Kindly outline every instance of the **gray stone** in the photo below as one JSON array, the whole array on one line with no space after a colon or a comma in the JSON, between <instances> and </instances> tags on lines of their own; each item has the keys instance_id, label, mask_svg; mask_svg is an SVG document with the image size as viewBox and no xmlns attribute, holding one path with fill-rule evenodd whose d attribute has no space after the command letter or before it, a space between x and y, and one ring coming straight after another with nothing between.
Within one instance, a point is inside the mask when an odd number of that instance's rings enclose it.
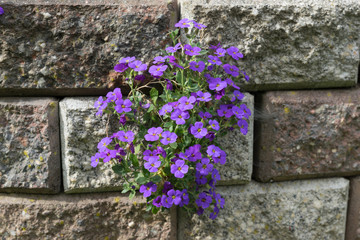
<instances>
[{"instance_id":1,"label":"gray stone","mask_svg":"<svg viewBox=\"0 0 360 240\"><path fill-rule=\"evenodd\" d=\"M56 193L60 191L61 178L60 163L59 127L58 110L58 103L57 99L51 98L0 98L0 192L19 192L42 193Z\"/></svg>"},{"instance_id":2,"label":"gray stone","mask_svg":"<svg viewBox=\"0 0 360 240\"><path fill-rule=\"evenodd\" d=\"M154 58L167 43L166 35L177 19L177 6L174 1L161 0L157 1L144 0L126 1L110 1L100 0L92 1L66 0L47 1L41 0L15 0L13 1L0 1L5 13L0 18L0 95L4 96L27 95L45 95L58 96L102 94L114 84L122 85L123 76L113 70L119 59L128 56L135 56L140 60L148 62Z\"/></svg>"},{"instance_id":3,"label":"gray stone","mask_svg":"<svg viewBox=\"0 0 360 240\"><path fill-rule=\"evenodd\" d=\"M224 209L220 209L218 217L213 221L204 216L195 215L190 219L185 212L180 211L179 219L178 240L189 239L202 239L206 240L215 239L249 239L280 240L327 239L327 240L340 239L344 239L348 195L349 181L342 178L331 178L333 179L308 180L289 182L260 184L262 183L253 182L244 186L225 186L217 188L217 192L221 194L225 199L225 204Z\"/></svg>"},{"instance_id":4,"label":"gray stone","mask_svg":"<svg viewBox=\"0 0 360 240\"><path fill-rule=\"evenodd\" d=\"M357 82L359 58L360 6L359 0L302 0L298 1L292 0L205 0L181 0L181 18L193 19L208 26L201 40L204 43L216 44L220 42L224 47L235 46L246 56L240 63L250 77L250 81L242 86L248 90L264 90L293 89L354 86Z\"/></svg>"},{"instance_id":5,"label":"gray stone","mask_svg":"<svg viewBox=\"0 0 360 240\"><path fill-rule=\"evenodd\" d=\"M81 192L108 191L113 191L120 190L123 183L118 175L113 172L110 163L105 164L101 164L94 168L90 165L90 159L97 151L97 144L103 138L113 133L116 126L114 122L108 123L108 116L104 115L101 117L95 117L96 110L93 106L97 98L93 97L82 97L78 98L66 98L60 102L60 120L62 155L63 177L64 189L66 193ZM112 128L107 127L107 126L115 126Z\"/></svg>"},{"instance_id":6,"label":"gray stone","mask_svg":"<svg viewBox=\"0 0 360 240\"><path fill-rule=\"evenodd\" d=\"M245 97L243 101L251 111L251 115L248 122L249 123L247 135L243 135L239 130L230 131L226 136L218 140L222 149L227 153L227 160L226 164L222 165L217 165L221 176L221 181L217 184L222 185L227 185L247 183L251 181L252 172L253 164L253 135L254 113L254 98L250 93L245 93Z\"/></svg>"},{"instance_id":7,"label":"gray stone","mask_svg":"<svg viewBox=\"0 0 360 240\"><path fill-rule=\"evenodd\" d=\"M167 210L154 215L145 211L145 205L142 196L135 197L131 202L128 197L118 193L103 193L101 194L81 194L67 195L63 194L50 196L28 195L0 195L0 236L4 239L8 240L19 239L25 240L36 239L67 239L71 240L82 239L127 239L160 240L171 239L176 233L176 228L174 227L176 212Z\"/></svg>"}]
</instances>

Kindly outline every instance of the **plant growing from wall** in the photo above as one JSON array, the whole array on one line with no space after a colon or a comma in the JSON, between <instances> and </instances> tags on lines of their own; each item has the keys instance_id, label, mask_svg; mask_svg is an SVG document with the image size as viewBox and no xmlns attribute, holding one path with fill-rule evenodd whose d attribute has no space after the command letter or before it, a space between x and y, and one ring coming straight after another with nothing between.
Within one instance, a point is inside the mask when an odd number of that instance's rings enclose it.
<instances>
[{"instance_id":1,"label":"plant growing from wall","mask_svg":"<svg viewBox=\"0 0 360 240\"><path fill-rule=\"evenodd\" d=\"M130 198L134 197L137 189L146 198L147 209L154 213L176 205L199 215L206 213L214 220L225 203L224 199L216 191L216 183L221 179L217 166L226 163L226 153L221 149L217 140L226 134L230 129L239 128L243 134L247 135L248 121L251 112L241 100L245 97L236 84L242 79L249 80L248 75L230 62L240 60L243 56L236 47L222 48L219 44L206 49L201 46L196 37L206 26L187 19L182 19L174 26L178 28L169 34L172 45L167 47L160 56L155 57L150 67L134 57L123 57L114 68L117 72L122 73L130 88L130 92L126 98L119 88L98 99L95 104L97 111L96 115L113 114L119 118L119 131L101 140L98 144L98 151L91 159L91 166L96 167L100 162L110 165L115 172L124 178L123 193L130 192ZM185 43L180 40L179 28L184 30ZM143 90L150 89L150 97L145 96ZM152 81L146 82L146 75L151 75ZM153 84L158 84L162 88L155 88Z\"/></svg>"}]
</instances>

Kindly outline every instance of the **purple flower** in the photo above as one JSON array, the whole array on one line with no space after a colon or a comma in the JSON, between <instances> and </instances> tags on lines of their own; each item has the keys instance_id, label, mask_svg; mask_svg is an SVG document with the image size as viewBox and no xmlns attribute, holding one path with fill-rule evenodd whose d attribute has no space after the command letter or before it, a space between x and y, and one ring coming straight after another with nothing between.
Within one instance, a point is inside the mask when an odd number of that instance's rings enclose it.
<instances>
[{"instance_id":1,"label":"purple flower","mask_svg":"<svg viewBox=\"0 0 360 240\"><path fill-rule=\"evenodd\" d=\"M158 155L162 155L163 158L166 158L166 151L160 146L156 146L158 147L154 150L154 154Z\"/></svg>"},{"instance_id":2,"label":"purple flower","mask_svg":"<svg viewBox=\"0 0 360 240\"><path fill-rule=\"evenodd\" d=\"M179 109L176 109L171 115L171 119L177 122L176 123L176 124L181 125L185 124L185 120L190 118L190 116L188 112L186 111L184 112Z\"/></svg>"},{"instance_id":3,"label":"purple flower","mask_svg":"<svg viewBox=\"0 0 360 240\"><path fill-rule=\"evenodd\" d=\"M166 65L154 65L149 68L149 73L153 76L157 77L162 76L164 71L166 70L168 66Z\"/></svg>"},{"instance_id":4,"label":"purple flower","mask_svg":"<svg viewBox=\"0 0 360 240\"><path fill-rule=\"evenodd\" d=\"M245 135L247 134L248 130L248 124L246 120L242 119L237 122L237 123L240 128L241 133Z\"/></svg>"},{"instance_id":5,"label":"purple flower","mask_svg":"<svg viewBox=\"0 0 360 240\"><path fill-rule=\"evenodd\" d=\"M141 61L137 60L135 61L134 61L130 63L129 62L129 67L133 68L134 70L134 71L138 72L139 71L145 71L147 68L147 64L143 64Z\"/></svg>"},{"instance_id":6,"label":"purple flower","mask_svg":"<svg viewBox=\"0 0 360 240\"><path fill-rule=\"evenodd\" d=\"M194 27L200 30L205 28L208 27L204 25L196 22L194 20L190 21L194 24Z\"/></svg>"},{"instance_id":7,"label":"purple flower","mask_svg":"<svg viewBox=\"0 0 360 240\"><path fill-rule=\"evenodd\" d=\"M165 194L171 189L173 189L173 185L171 183L167 181L165 181L164 184L162 192Z\"/></svg>"},{"instance_id":8,"label":"purple flower","mask_svg":"<svg viewBox=\"0 0 360 240\"><path fill-rule=\"evenodd\" d=\"M212 116L209 112L202 113L204 112L199 112L199 116L203 119L205 120L213 117Z\"/></svg>"},{"instance_id":9,"label":"purple flower","mask_svg":"<svg viewBox=\"0 0 360 240\"><path fill-rule=\"evenodd\" d=\"M140 75L136 75L134 79L138 81L144 81L145 80L145 76L141 74Z\"/></svg>"},{"instance_id":10,"label":"purple flower","mask_svg":"<svg viewBox=\"0 0 360 240\"><path fill-rule=\"evenodd\" d=\"M170 113L173 109L171 105L167 104L165 104L159 111L159 115L163 116L167 114L168 113Z\"/></svg>"},{"instance_id":11,"label":"purple flower","mask_svg":"<svg viewBox=\"0 0 360 240\"><path fill-rule=\"evenodd\" d=\"M194 71L202 72L205 68L205 63L203 61L199 61L199 62L192 61L192 63L191 61L189 65L191 66L189 68Z\"/></svg>"},{"instance_id":12,"label":"purple flower","mask_svg":"<svg viewBox=\"0 0 360 240\"><path fill-rule=\"evenodd\" d=\"M221 46L221 43L216 44L218 45L210 45L210 47L209 48L213 50L217 50L217 49L221 48L222 44Z\"/></svg>"},{"instance_id":13,"label":"purple flower","mask_svg":"<svg viewBox=\"0 0 360 240\"><path fill-rule=\"evenodd\" d=\"M142 185L140 188L139 192L144 194L143 195L144 197L148 197L153 193L151 192L156 192L157 188L157 185L152 182L150 182L145 185Z\"/></svg>"},{"instance_id":14,"label":"purple flower","mask_svg":"<svg viewBox=\"0 0 360 240\"><path fill-rule=\"evenodd\" d=\"M101 154L97 153L95 155L91 157L91 165L92 167L96 167L98 164L100 159L100 155Z\"/></svg>"},{"instance_id":15,"label":"purple flower","mask_svg":"<svg viewBox=\"0 0 360 240\"><path fill-rule=\"evenodd\" d=\"M144 165L145 169L146 169L150 172L157 172L159 167L160 167L161 163L161 161L156 160L158 159L153 158L151 159L149 159L149 161L144 163Z\"/></svg>"},{"instance_id":16,"label":"purple flower","mask_svg":"<svg viewBox=\"0 0 360 240\"><path fill-rule=\"evenodd\" d=\"M119 59L119 63L129 64L129 63L134 61L135 59L135 57L128 57L124 58L123 57L120 61Z\"/></svg>"},{"instance_id":17,"label":"purple flower","mask_svg":"<svg viewBox=\"0 0 360 240\"><path fill-rule=\"evenodd\" d=\"M215 205L212 213L211 211L209 218L213 220L217 218L219 212L219 208L216 206Z\"/></svg>"},{"instance_id":18,"label":"purple flower","mask_svg":"<svg viewBox=\"0 0 360 240\"><path fill-rule=\"evenodd\" d=\"M212 202L212 197L207 195L205 192L203 192L199 194L199 198L195 200L195 203L200 207L204 209L208 208L209 207L211 202Z\"/></svg>"},{"instance_id":19,"label":"purple flower","mask_svg":"<svg viewBox=\"0 0 360 240\"><path fill-rule=\"evenodd\" d=\"M163 207L168 208L170 208L173 204L173 200L172 198L165 195L162 195L161 199L161 203Z\"/></svg>"},{"instance_id":20,"label":"purple flower","mask_svg":"<svg viewBox=\"0 0 360 240\"><path fill-rule=\"evenodd\" d=\"M95 101L94 107L98 109L103 103L104 101L102 96L100 96L96 102Z\"/></svg>"},{"instance_id":21,"label":"purple flower","mask_svg":"<svg viewBox=\"0 0 360 240\"><path fill-rule=\"evenodd\" d=\"M121 131L117 132L116 136L120 141L125 142L132 142L134 139L134 133L132 131L128 131L125 133L124 131Z\"/></svg>"},{"instance_id":22,"label":"purple flower","mask_svg":"<svg viewBox=\"0 0 360 240\"><path fill-rule=\"evenodd\" d=\"M108 145L111 143L112 139L108 138L110 137L106 137L104 138L98 143L97 148L98 148L100 152L102 152L106 150Z\"/></svg>"},{"instance_id":23,"label":"purple flower","mask_svg":"<svg viewBox=\"0 0 360 240\"><path fill-rule=\"evenodd\" d=\"M176 164L171 165L171 173L173 173L176 178L183 178L184 176L188 171L188 165L185 165L185 161L183 160L178 160L174 163Z\"/></svg>"},{"instance_id":24,"label":"purple flower","mask_svg":"<svg viewBox=\"0 0 360 240\"><path fill-rule=\"evenodd\" d=\"M116 102L114 101L122 99L122 95L121 90L120 88L117 88L113 90L115 91L111 92L111 91L107 93L106 98L107 96L107 102Z\"/></svg>"},{"instance_id":25,"label":"purple flower","mask_svg":"<svg viewBox=\"0 0 360 240\"><path fill-rule=\"evenodd\" d=\"M216 56L209 55L208 58L209 58L208 62L213 65L221 65L222 63L218 57Z\"/></svg>"},{"instance_id":26,"label":"purple flower","mask_svg":"<svg viewBox=\"0 0 360 240\"><path fill-rule=\"evenodd\" d=\"M153 205L157 207L161 207L162 206L161 201L161 196L157 196L153 201Z\"/></svg>"},{"instance_id":27,"label":"purple flower","mask_svg":"<svg viewBox=\"0 0 360 240\"><path fill-rule=\"evenodd\" d=\"M173 85L170 80L167 79L167 82L166 89L172 91L173 89Z\"/></svg>"},{"instance_id":28,"label":"purple flower","mask_svg":"<svg viewBox=\"0 0 360 240\"><path fill-rule=\"evenodd\" d=\"M187 44L184 46L185 54L186 54L190 56L200 55L199 54L199 53L201 50L200 48L195 46L193 48L191 45Z\"/></svg>"},{"instance_id":29,"label":"purple flower","mask_svg":"<svg viewBox=\"0 0 360 240\"><path fill-rule=\"evenodd\" d=\"M227 87L227 85L226 81L221 81L221 79L219 78L213 78L207 81L209 84L209 89L212 90L220 91L225 88Z\"/></svg>"},{"instance_id":30,"label":"purple flower","mask_svg":"<svg viewBox=\"0 0 360 240\"><path fill-rule=\"evenodd\" d=\"M245 71L241 71L241 74L242 72L246 81L249 81L249 77L246 73Z\"/></svg>"},{"instance_id":31,"label":"purple flower","mask_svg":"<svg viewBox=\"0 0 360 240\"><path fill-rule=\"evenodd\" d=\"M179 205L181 207L185 205L188 205L189 203L189 194L187 193L187 189L183 189L181 192L181 197L182 199Z\"/></svg>"},{"instance_id":32,"label":"purple flower","mask_svg":"<svg viewBox=\"0 0 360 240\"><path fill-rule=\"evenodd\" d=\"M150 107L150 103L143 104L140 100L139 104L140 106L141 107L145 109L148 109Z\"/></svg>"},{"instance_id":33,"label":"purple flower","mask_svg":"<svg viewBox=\"0 0 360 240\"><path fill-rule=\"evenodd\" d=\"M128 147L132 154L133 153L134 155L135 151L135 150L133 142L130 142L128 145Z\"/></svg>"},{"instance_id":34,"label":"purple flower","mask_svg":"<svg viewBox=\"0 0 360 240\"><path fill-rule=\"evenodd\" d=\"M209 158L202 158L201 163L197 163L196 166L196 170L202 175L207 175L212 171L213 167L213 165L208 162L210 162Z\"/></svg>"},{"instance_id":35,"label":"purple flower","mask_svg":"<svg viewBox=\"0 0 360 240\"><path fill-rule=\"evenodd\" d=\"M234 83L230 78L226 78L225 80L227 83L227 85L231 86L236 89L240 89L241 88L234 84Z\"/></svg>"},{"instance_id":36,"label":"purple flower","mask_svg":"<svg viewBox=\"0 0 360 240\"><path fill-rule=\"evenodd\" d=\"M212 100L211 98L211 94L208 92L206 92L198 91L196 94L198 98L196 99L199 101L201 101L208 102Z\"/></svg>"},{"instance_id":37,"label":"purple flower","mask_svg":"<svg viewBox=\"0 0 360 240\"><path fill-rule=\"evenodd\" d=\"M123 72L128 69L128 64L123 63L119 63L121 64L118 64L114 66L114 70L117 72Z\"/></svg>"},{"instance_id":38,"label":"purple flower","mask_svg":"<svg viewBox=\"0 0 360 240\"><path fill-rule=\"evenodd\" d=\"M212 156L212 158L214 162L214 163L218 163L222 164L222 165L226 163L226 153L222 150L220 148L220 156L218 157Z\"/></svg>"},{"instance_id":39,"label":"purple flower","mask_svg":"<svg viewBox=\"0 0 360 240\"><path fill-rule=\"evenodd\" d=\"M212 157L220 157L220 153L222 150L218 147L214 145L209 145L211 146L208 146L207 150L207 154Z\"/></svg>"},{"instance_id":40,"label":"purple flower","mask_svg":"<svg viewBox=\"0 0 360 240\"><path fill-rule=\"evenodd\" d=\"M220 180L221 180L220 174L219 173L217 169L213 168L212 174L212 178L215 182L215 183Z\"/></svg>"},{"instance_id":41,"label":"purple flower","mask_svg":"<svg viewBox=\"0 0 360 240\"><path fill-rule=\"evenodd\" d=\"M222 195L218 194L214 194L215 202L216 200L216 205L221 207L222 208L224 207L225 203L225 199L220 196Z\"/></svg>"},{"instance_id":42,"label":"purple flower","mask_svg":"<svg viewBox=\"0 0 360 240\"><path fill-rule=\"evenodd\" d=\"M225 89L223 89L220 91L215 93L215 96L214 96L216 100L220 100L225 94Z\"/></svg>"},{"instance_id":43,"label":"purple flower","mask_svg":"<svg viewBox=\"0 0 360 240\"><path fill-rule=\"evenodd\" d=\"M105 158L103 160L104 164L105 162L109 162L111 159L116 157L117 151L115 150L107 150L108 151L101 153L104 155L101 157Z\"/></svg>"},{"instance_id":44,"label":"purple flower","mask_svg":"<svg viewBox=\"0 0 360 240\"><path fill-rule=\"evenodd\" d=\"M181 43L176 44L174 47L167 47L165 50L169 53L174 53L178 50L181 49Z\"/></svg>"},{"instance_id":45,"label":"purple flower","mask_svg":"<svg viewBox=\"0 0 360 240\"><path fill-rule=\"evenodd\" d=\"M154 58L153 64L164 63L167 57L159 56L158 56Z\"/></svg>"},{"instance_id":46,"label":"purple flower","mask_svg":"<svg viewBox=\"0 0 360 240\"><path fill-rule=\"evenodd\" d=\"M214 140L215 136L215 133L214 132L210 132L204 137L207 138L210 142Z\"/></svg>"},{"instance_id":47,"label":"purple flower","mask_svg":"<svg viewBox=\"0 0 360 240\"><path fill-rule=\"evenodd\" d=\"M119 123L122 124L124 126L126 123L126 118L125 114L123 114L120 116Z\"/></svg>"},{"instance_id":48,"label":"purple flower","mask_svg":"<svg viewBox=\"0 0 360 240\"><path fill-rule=\"evenodd\" d=\"M197 185L204 185L206 184L208 180L207 181L206 175L201 175L200 172L196 171L195 176L196 177L195 181Z\"/></svg>"},{"instance_id":49,"label":"purple flower","mask_svg":"<svg viewBox=\"0 0 360 240\"><path fill-rule=\"evenodd\" d=\"M188 99L186 96L181 97L178 101L179 105L178 108L182 111L184 111L189 110L193 108L193 103L197 102L196 101L196 98L194 96L190 96Z\"/></svg>"},{"instance_id":50,"label":"purple flower","mask_svg":"<svg viewBox=\"0 0 360 240\"><path fill-rule=\"evenodd\" d=\"M160 135L163 131L164 130L160 127L153 127L147 130L148 134L147 134L144 136L147 141L156 141L158 140Z\"/></svg>"},{"instance_id":51,"label":"purple flower","mask_svg":"<svg viewBox=\"0 0 360 240\"><path fill-rule=\"evenodd\" d=\"M0 15L4 14L4 11L2 7L0 7Z\"/></svg>"},{"instance_id":52,"label":"purple flower","mask_svg":"<svg viewBox=\"0 0 360 240\"><path fill-rule=\"evenodd\" d=\"M176 191L173 189L172 189L168 191L167 195L172 198L172 200L173 204L178 205L179 205L181 201L181 197L182 195L181 191L177 190Z\"/></svg>"},{"instance_id":53,"label":"purple flower","mask_svg":"<svg viewBox=\"0 0 360 240\"><path fill-rule=\"evenodd\" d=\"M192 162L194 162L202 158L202 155L200 151L201 147L200 143L195 145L191 146L186 150L185 151L185 155L188 160Z\"/></svg>"},{"instance_id":54,"label":"purple flower","mask_svg":"<svg viewBox=\"0 0 360 240\"><path fill-rule=\"evenodd\" d=\"M163 137L160 141L163 145L168 145L168 144L176 142L177 138L177 135L176 134L169 131L166 131L161 134L162 138Z\"/></svg>"},{"instance_id":55,"label":"purple flower","mask_svg":"<svg viewBox=\"0 0 360 240\"><path fill-rule=\"evenodd\" d=\"M207 134L207 129L205 128L203 128L203 123L201 122L196 122L195 125L190 128L191 134L193 134L195 138L202 138L206 136Z\"/></svg>"},{"instance_id":56,"label":"purple flower","mask_svg":"<svg viewBox=\"0 0 360 240\"><path fill-rule=\"evenodd\" d=\"M189 19L185 18L183 19L181 19L177 24L176 22L175 27L183 28L187 28L191 26L190 25L191 21Z\"/></svg>"},{"instance_id":57,"label":"purple flower","mask_svg":"<svg viewBox=\"0 0 360 240\"><path fill-rule=\"evenodd\" d=\"M245 118L248 119L249 119L250 115L251 117L251 112L249 108L246 108L248 107L244 104L241 104L240 107L241 111L243 111L244 115Z\"/></svg>"},{"instance_id":58,"label":"purple flower","mask_svg":"<svg viewBox=\"0 0 360 240\"><path fill-rule=\"evenodd\" d=\"M237 106L233 106L232 109L232 111L234 114L238 119L242 119L244 115L244 112Z\"/></svg>"},{"instance_id":59,"label":"purple flower","mask_svg":"<svg viewBox=\"0 0 360 240\"><path fill-rule=\"evenodd\" d=\"M220 127L219 124L217 120L209 120L209 124L211 128L217 131L221 128Z\"/></svg>"},{"instance_id":60,"label":"purple flower","mask_svg":"<svg viewBox=\"0 0 360 240\"><path fill-rule=\"evenodd\" d=\"M229 118L233 115L233 111L232 113L231 109L229 109L228 105L220 105L220 107L217 111L217 112L220 117L224 117Z\"/></svg>"},{"instance_id":61,"label":"purple flower","mask_svg":"<svg viewBox=\"0 0 360 240\"><path fill-rule=\"evenodd\" d=\"M228 48L227 51L227 52L233 59L238 60L239 58L243 58L243 54L239 52L238 48L237 48L233 46L232 46Z\"/></svg>"},{"instance_id":62,"label":"purple flower","mask_svg":"<svg viewBox=\"0 0 360 240\"><path fill-rule=\"evenodd\" d=\"M126 112L130 112L131 110L132 102L128 99L122 100L124 99L120 99L115 102L116 106L113 108L119 113Z\"/></svg>"},{"instance_id":63,"label":"purple flower","mask_svg":"<svg viewBox=\"0 0 360 240\"><path fill-rule=\"evenodd\" d=\"M226 50L222 48L218 48L217 50L216 48L215 54L219 56L217 57L224 57L226 52Z\"/></svg>"},{"instance_id":64,"label":"purple flower","mask_svg":"<svg viewBox=\"0 0 360 240\"><path fill-rule=\"evenodd\" d=\"M239 75L239 71L238 73L239 69L236 66L228 64L224 64L223 67L226 73L227 73L233 76L233 77L237 77Z\"/></svg>"}]
</instances>

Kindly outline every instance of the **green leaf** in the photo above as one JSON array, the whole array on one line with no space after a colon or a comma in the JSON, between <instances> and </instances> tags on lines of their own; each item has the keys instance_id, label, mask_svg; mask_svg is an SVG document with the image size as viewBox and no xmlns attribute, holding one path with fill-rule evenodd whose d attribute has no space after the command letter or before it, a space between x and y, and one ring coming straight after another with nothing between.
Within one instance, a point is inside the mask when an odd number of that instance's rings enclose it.
<instances>
[{"instance_id":1,"label":"green leaf","mask_svg":"<svg viewBox=\"0 0 360 240\"><path fill-rule=\"evenodd\" d=\"M174 149L178 148L177 147L177 143L175 141L174 143L170 143L170 147Z\"/></svg>"},{"instance_id":2,"label":"green leaf","mask_svg":"<svg viewBox=\"0 0 360 240\"><path fill-rule=\"evenodd\" d=\"M171 122L167 122L164 124L164 128L169 128L174 124Z\"/></svg>"},{"instance_id":3,"label":"green leaf","mask_svg":"<svg viewBox=\"0 0 360 240\"><path fill-rule=\"evenodd\" d=\"M152 205L147 205L146 207L146 211L148 211L152 210Z\"/></svg>"},{"instance_id":4,"label":"green leaf","mask_svg":"<svg viewBox=\"0 0 360 240\"><path fill-rule=\"evenodd\" d=\"M135 154L138 154L140 150L141 145L139 144L134 147L135 151Z\"/></svg>"},{"instance_id":5,"label":"green leaf","mask_svg":"<svg viewBox=\"0 0 360 240\"><path fill-rule=\"evenodd\" d=\"M148 179L144 177L140 177L136 179L136 182L141 185L142 185L148 182Z\"/></svg>"},{"instance_id":6,"label":"green leaf","mask_svg":"<svg viewBox=\"0 0 360 240\"><path fill-rule=\"evenodd\" d=\"M135 167L139 167L139 163L137 158L135 154L130 154L130 159L132 163Z\"/></svg>"},{"instance_id":7,"label":"green leaf","mask_svg":"<svg viewBox=\"0 0 360 240\"><path fill-rule=\"evenodd\" d=\"M161 182L162 178L158 175L156 175L150 179L152 182L157 183Z\"/></svg>"},{"instance_id":8,"label":"green leaf","mask_svg":"<svg viewBox=\"0 0 360 240\"><path fill-rule=\"evenodd\" d=\"M129 195L129 198L130 200L133 199L136 193L133 189Z\"/></svg>"},{"instance_id":9,"label":"green leaf","mask_svg":"<svg viewBox=\"0 0 360 240\"><path fill-rule=\"evenodd\" d=\"M127 189L123 189L121 192L121 193L125 193L129 191L130 189L128 187Z\"/></svg>"},{"instance_id":10,"label":"green leaf","mask_svg":"<svg viewBox=\"0 0 360 240\"><path fill-rule=\"evenodd\" d=\"M112 168L115 173L119 175L122 175L126 173L125 169L124 168L121 164L117 164L112 167Z\"/></svg>"},{"instance_id":11,"label":"green leaf","mask_svg":"<svg viewBox=\"0 0 360 240\"><path fill-rule=\"evenodd\" d=\"M159 94L157 89L156 88L152 88L150 91L150 96L154 104L156 104L156 100L157 100Z\"/></svg>"},{"instance_id":12,"label":"green leaf","mask_svg":"<svg viewBox=\"0 0 360 240\"><path fill-rule=\"evenodd\" d=\"M154 207L152 209L152 213L155 214L160 210L160 208Z\"/></svg>"}]
</instances>

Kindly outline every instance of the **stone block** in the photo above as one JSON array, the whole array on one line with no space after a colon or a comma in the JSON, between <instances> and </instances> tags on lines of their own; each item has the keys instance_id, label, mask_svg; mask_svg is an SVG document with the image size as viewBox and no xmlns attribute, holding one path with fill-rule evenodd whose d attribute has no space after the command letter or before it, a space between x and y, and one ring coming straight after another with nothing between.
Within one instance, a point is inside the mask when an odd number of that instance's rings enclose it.
<instances>
[{"instance_id":1,"label":"stone block","mask_svg":"<svg viewBox=\"0 0 360 240\"><path fill-rule=\"evenodd\" d=\"M234 46L238 47L245 57L240 62L241 68L245 69L250 78L249 82L243 85L243 89L252 90L305 89L353 86L357 83L359 60L360 4L358 0L335 0L331 1L323 0L285 0L279 1L269 0L180 0L181 18L193 19L208 26L201 39L202 43L215 45L220 42L224 47Z\"/></svg>"},{"instance_id":2,"label":"stone block","mask_svg":"<svg viewBox=\"0 0 360 240\"><path fill-rule=\"evenodd\" d=\"M223 186L217 188L217 192L221 194L225 199L225 205L215 220L211 220L205 216L194 215L190 219L185 212L180 211L179 219L178 240L189 239L242 239L246 240L250 239L279 240L328 239L344 239L347 207L349 181L342 178L334 178L332 179L307 180L277 183L259 183L255 182L242 186Z\"/></svg>"},{"instance_id":3,"label":"stone block","mask_svg":"<svg viewBox=\"0 0 360 240\"><path fill-rule=\"evenodd\" d=\"M94 168L90 165L91 163L90 159L97 151L97 145L100 140L107 136L107 131L110 135L115 132L116 122L108 122L108 116L104 115L101 117L95 117L96 110L93 106L97 98L95 97L80 97L78 98L65 98L60 103L60 119L62 155L63 182L65 192L69 193L78 192L111 191L120 190L123 183L118 175L113 172L110 164L102 164ZM113 128L108 127L113 125Z\"/></svg>"},{"instance_id":4,"label":"stone block","mask_svg":"<svg viewBox=\"0 0 360 240\"><path fill-rule=\"evenodd\" d=\"M247 135L243 135L239 130L230 131L223 139L219 139L219 143L222 148L227 154L227 161L225 165L219 165L218 167L222 180L217 184L222 185L226 185L241 184L250 182L251 180L253 165L253 134L254 130L253 126L254 122L254 98L250 93L246 93L243 101L248 107L251 111L252 115L250 116L249 121L248 131Z\"/></svg>"},{"instance_id":5,"label":"stone block","mask_svg":"<svg viewBox=\"0 0 360 240\"><path fill-rule=\"evenodd\" d=\"M360 177L355 177L350 180L350 188L349 195L348 212L347 216L346 233L346 240L359 240L360 238Z\"/></svg>"},{"instance_id":6,"label":"stone block","mask_svg":"<svg viewBox=\"0 0 360 240\"><path fill-rule=\"evenodd\" d=\"M166 35L177 19L177 6L174 1L162 0L158 1L142 0L127 1L103 0L88 1L72 0L63 1L27 0L15 0L11 1L0 1L5 12L0 18L0 78L0 95L44 95L59 96L101 94L115 83L122 84L121 76L112 70L121 57L134 56L141 60L148 61L155 57L166 44Z\"/></svg>"},{"instance_id":7,"label":"stone block","mask_svg":"<svg viewBox=\"0 0 360 240\"><path fill-rule=\"evenodd\" d=\"M61 180L60 159L59 130L58 109L58 101L53 98L0 98L0 192L56 193L60 191Z\"/></svg>"},{"instance_id":8,"label":"stone block","mask_svg":"<svg viewBox=\"0 0 360 240\"><path fill-rule=\"evenodd\" d=\"M259 97L260 114L258 120L255 148L254 165L254 177L261 181L297 179L330 176L343 176L358 175L360 171L360 88L344 90L335 90L267 92Z\"/></svg>"},{"instance_id":9,"label":"stone block","mask_svg":"<svg viewBox=\"0 0 360 240\"><path fill-rule=\"evenodd\" d=\"M67 239L71 240L80 239L106 239L110 240L115 239L159 239L163 240L168 239L173 239L176 229L172 221L174 220L174 212L166 211L153 216L151 213L145 211L144 203L142 200L142 196L136 197L131 202L127 196L116 193L104 193L102 194L84 194L43 196L35 195L0 195L0 236L4 239L10 240L15 239L46 239L50 240L57 239Z\"/></svg>"}]
</instances>

